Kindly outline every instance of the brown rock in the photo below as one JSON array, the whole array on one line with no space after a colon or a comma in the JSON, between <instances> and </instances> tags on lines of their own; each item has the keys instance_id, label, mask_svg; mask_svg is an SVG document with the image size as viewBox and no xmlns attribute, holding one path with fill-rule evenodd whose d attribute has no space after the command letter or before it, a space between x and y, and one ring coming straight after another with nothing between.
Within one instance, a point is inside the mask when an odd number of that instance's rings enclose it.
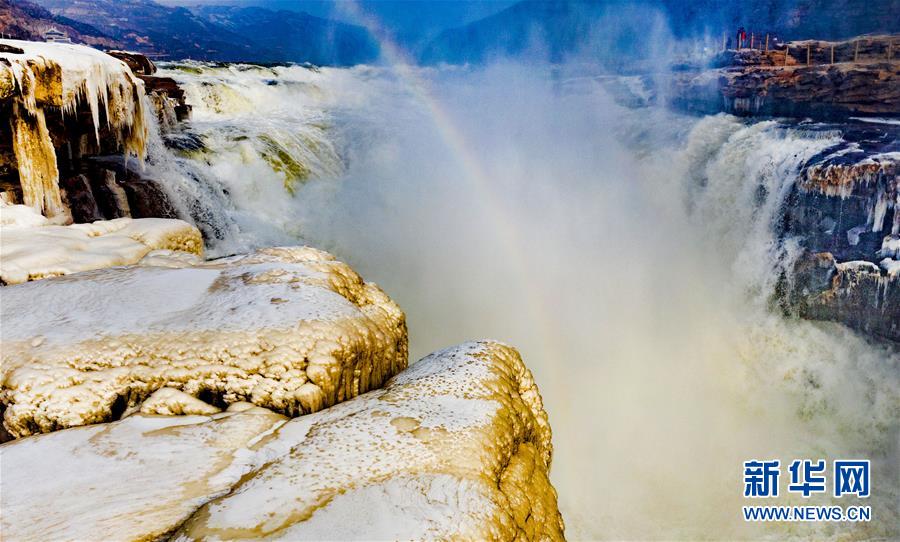
<instances>
[{"instance_id":1,"label":"brown rock","mask_svg":"<svg viewBox=\"0 0 900 542\"><path fill-rule=\"evenodd\" d=\"M74 223L90 223L104 218L99 208L89 181L85 175L79 174L65 179L61 183L64 193L64 203L69 207Z\"/></svg>"},{"instance_id":2,"label":"brown rock","mask_svg":"<svg viewBox=\"0 0 900 542\"><path fill-rule=\"evenodd\" d=\"M140 53L131 52L125 51L113 50L106 53L126 63L135 75L151 75L156 73L157 69L154 63L147 57Z\"/></svg>"}]
</instances>

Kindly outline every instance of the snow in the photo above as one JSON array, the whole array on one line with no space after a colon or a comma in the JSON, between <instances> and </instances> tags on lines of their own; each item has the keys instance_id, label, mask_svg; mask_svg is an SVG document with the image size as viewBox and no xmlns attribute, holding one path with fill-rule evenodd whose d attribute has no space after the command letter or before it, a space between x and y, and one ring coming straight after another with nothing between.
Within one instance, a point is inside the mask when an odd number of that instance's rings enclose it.
<instances>
[{"instance_id":1,"label":"snow","mask_svg":"<svg viewBox=\"0 0 900 542\"><path fill-rule=\"evenodd\" d=\"M0 460L3 466L0 496L3 512L0 522L5 540L97 540L156 539L178 526L212 495L229 490L246 470L239 453L256 435L282 420L281 416L247 412L218 417L198 416L165 417L136 415L116 423L77 428L0 445ZM216 476L229 469L228 476Z\"/></svg>"},{"instance_id":2,"label":"snow","mask_svg":"<svg viewBox=\"0 0 900 542\"><path fill-rule=\"evenodd\" d=\"M70 540L153 539L167 532L173 540L446 539L563 539L563 526L549 477L551 446L547 417L530 373L512 348L493 342L469 343L428 356L378 389L327 409L288 421L259 407L235 402L226 412L204 416L151 416L139 413L113 423L70 429L0 445L0 458L5 468L0 484L3 508L2 527L5 538ZM46 502L53 502L53 514L46 514Z\"/></svg>"},{"instance_id":3,"label":"snow","mask_svg":"<svg viewBox=\"0 0 900 542\"><path fill-rule=\"evenodd\" d=\"M551 450L549 425L533 380L514 349L492 342L466 344L430 355L390 381L384 388L312 415L291 420L275 432L274 440L260 451L267 464L229 494L207 504L175 534L174 540L237 540L266 538L270 540L463 538L468 539L557 539L562 537L562 524L556 508L556 496L547 478Z\"/></svg>"},{"instance_id":4,"label":"snow","mask_svg":"<svg viewBox=\"0 0 900 542\"><path fill-rule=\"evenodd\" d=\"M4 98L12 98L13 151L16 157L25 203L50 216L61 215L66 211L61 201L58 184L59 174L52 140L47 127L46 112L59 110L63 116L76 116L79 107L87 107L91 115L95 138L99 145L101 128L108 128L126 154L144 160L150 119L145 103L143 82L133 75L125 63L97 50L82 45L22 41L2 39L0 43L24 50L24 54L0 53L0 80L13 87L4 89ZM101 111L105 123L101 127Z\"/></svg>"},{"instance_id":5,"label":"snow","mask_svg":"<svg viewBox=\"0 0 900 542\"><path fill-rule=\"evenodd\" d=\"M889 258L900 259L900 235L887 235L883 240L879 255L885 258Z\"/></svg>"},{"instance_id":6,"label":"snow","mask_svg":"<svg viewBox=\"0 0 900 542\"><path fill-rule=\"evenodd\" d=\"M0 308L3 388L0 398L7 406L4 417L7 430L18 436L109 420L117 400L133 407L155 391L168 386L193 396L208 392L228 402L247 401L291 415L318 410L374 388L407 366L404 313L375 285L364 282L353 270L324 252L308 248L262 249L254 254L193 264L168 258L164 267L138 266L98 270L5 287Z\"/></svg>"},{"instance_id":7,"label":"snow","mask_svg":"<svg viewBox=\"0 0 900 542\"><path fill-rule=\"evenodd\" d=\"M31 207L20 205L7 205L0 202L0 279L9 284L91 270L136 263L152 251L162 249L198 255L202 253L202 237L196 228L185 222L173 219L135 219L125 218L64 226L54 225Z\"/></svg>"},{"instance_id":8,"label":"snow","mask_svg":"<svg viewBox=\"0 0 900 542\"><path fill-rule=\"evenodd\" d=\"M884 258L880 263L880 267L884 270L887 276L891 279L895 278L900 277L900 260L888 258Z\"/></svg>"}]
</instances>

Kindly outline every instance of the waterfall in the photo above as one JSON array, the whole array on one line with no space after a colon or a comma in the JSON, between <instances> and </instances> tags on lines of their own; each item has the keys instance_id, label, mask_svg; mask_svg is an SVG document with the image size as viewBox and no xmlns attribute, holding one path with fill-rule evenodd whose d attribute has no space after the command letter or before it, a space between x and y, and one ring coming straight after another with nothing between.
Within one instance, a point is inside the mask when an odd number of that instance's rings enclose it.
<instances>
[{"instance_id":1,"label":"waterfall","mask_svg":"<svg viewBox=\"0 0 900 542\"><path fill-rule=\"evenodd\" d=\"M508 65L474 68L411 69L224 66L187 63L166 65L164 72L180 81L195 112L189 132L203 143L171 160L195 172L193 182L213 185L218 196L205 202L232 222L223 239L238 245L310 243L333 252L380 285L405 309L410 323L411 358L473 337L492 336L520 348L542 391L554 431L553 474L570 537L619 539L758 538L764 533L822 538L897 536L897 493L900 390L898 354L838 325L787 319L768 304L779 277L798 252L797 241L779 235L779 222L785 201L808 159L842 141L839 129L771 120L753 123L725 115L695 119L652 107L630 109L617 104L600 83L547 75L539 68ZM873 460L873 522L863 525L745 525L740 521L742 461L760 457L781 459L863 457ZM831 504L829 495L802 501L788 497L777 504Z\"/></svg>"}]
</instances>

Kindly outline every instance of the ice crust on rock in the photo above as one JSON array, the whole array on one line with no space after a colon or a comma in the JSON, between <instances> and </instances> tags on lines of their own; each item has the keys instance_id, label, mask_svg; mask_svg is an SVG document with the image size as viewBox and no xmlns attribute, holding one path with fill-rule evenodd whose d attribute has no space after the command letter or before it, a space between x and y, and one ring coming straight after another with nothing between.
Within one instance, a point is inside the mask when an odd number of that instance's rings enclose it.
<instances>
[{"instance_id":1,"label":"ice crust on rock","mask_svg":"<svg viewBox=\"0 0 900 542\"><path fill-rule=\"evenodd\" d=\"M22 205L6 205L0 201L0 279L8 285L84 271L133 264L138 262L152 251L167 250L182 254L181 258L201 256L203 249L202 236L197 228L181 220L148 218L140 219L125 218L64 226L54 224L30 207Z\"/></svg>"},{"instance_id":2,"label":"ice crust on rock","mask_svg":"<svg viewBox=\"0 0 900 542\"><path fill-rule=\"evenodd\" d=\"M563 523L557 509L556 494L548 478L552 450L550 429L541 399L531 375L514 349L495 342L469 343L428 356L378 390L310 416L295 419L278 428L262 453L267 463L228 494L207 504L179 529L173 540L439 539L457 538L478 540L563 539Z\"/></svg>"},{"instance_id":3,"label":"ice crust on rock","mask_svg":"<svg viewBox=\"0 0 900 542\"><path fill-rule=\"evenodd\" d=\"M159 417L136 414L117 422L56 432L0 445L0 459L13 476L2 478L3 532L10 540L77 539L154 539L164 532L174 540L218 540L393 539L562 540L564 531L555 492L548 478L552 450L549 423L533 378L514 349L494 342L477 342L434 353L390 380L384 387L318 412L287 421L261 408L237 402L225 412L208 416ZM37 503L54 502L54 514L45 514Z\"/></svg>"},{"instance_id":4,"label":"ice crust on rock","mask_svg":"<svg viewBox=\"0 0 900 542\"><path fill-rule=\"evenodd\" d=\"M208 415L218 413L220 409L174 388L165 387L156 391L141 404L139 412L143 414L172 416L177 415Z\"/></svg>"},{"instance_id":5,"label":"ice crust on rock","mask_svg":"<svg viewBox=\"0 0 900 542\"><path fill-rule=\"evenodd\" d=\"M144 85L131 71L125 63L100 51L80 45L9 40L0 40L0 44L20 49L25 53L0 52L0 101L11 100L13 144L25 203L48 216L56 216L65 213L58 184L59 172L52 139L47 126L47 110L60 111L64 117L77 115L79 107L89 109L98 146L101 129L108 129L126 154L144 159L150 121L144 99Z\"/></svg>"},{"instance_id":6,"label":"ice crust on rock","mask_svg":"<svg viewBox=\"0 0 900 542\"><path fill-rule=\"evenodd\" d=\"M313 412L373 389L407 366L407 339L404 313L376 285L364 282L353 270L326 253L310 248L271 248L247 255L177 267L178 260L168 259L168 267L136 266L99 270L4 287L0 310L2 345L2 387L0 401L5 407L4 426L15 437L115 419L121 409L135 406L159 388L170 387L196 397L213 398L222 403L246 401L290 415Z\"/></svg>"},{"instance_id":7,"label":"ice crust on rock","mask_svg":"<svg viewBox=\"0 0 900 542\"><path fill-rule=\"evenodd\" d=\"M157 540L176 528L213 495L225 492L249 469L246 458L249 446L258 436L284 420L283 416L259 410L206 416L149 416L137 414L115 423L81 427L16 441L0 446L0 460L3 466L0 499L3 511L0 522L4 540L31 541Z\"/></svg>"}]
</instances>

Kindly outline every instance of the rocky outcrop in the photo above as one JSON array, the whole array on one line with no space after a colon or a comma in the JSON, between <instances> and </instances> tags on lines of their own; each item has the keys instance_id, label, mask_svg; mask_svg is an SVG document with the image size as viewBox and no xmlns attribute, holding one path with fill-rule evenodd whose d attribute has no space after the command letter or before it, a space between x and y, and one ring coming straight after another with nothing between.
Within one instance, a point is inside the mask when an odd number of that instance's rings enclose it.
<instances>
[{"instance_id":1,"label":"rocky outcrop","mask_svg":"<svg viewBox=\"0 0 900 542\"><path fill-rule=\"evenodd\" d=\"M232 403L224 413L183 416L133 415L116 422L66 430L0 446L0 457L6 470L2 480L2 531L10 540L77 539L147 540L168 537L175 540L220 539L239 540L382 539L562 540L563 524L548 476L552 450L547 416L532 377L514 350L494 342L470 343L430 355L388 382L385 387L320 412L289 420L268 410L241 403ZM47 514L38 503L54 502L53 514ZM171 393L176 408L186 399ZM167 398L154 401L156 412Z\"/></svg>"},{"instance_id":2,"label":"rocky outcrop","mask_svg":"<svg viewBox=\"0 0 900 542\"><path fill-rule=\"evenodd\" d=\"M141 166L150 131L159 128L163 134L175 128L191 114L182 92L172 80L155 76L156 68L150 60L139 54L116 51L111 56L89 48L72 45L0 40L0 96L0 112L10 119L9 124L0 124L0 186L6 202L27 204L57 221L81 223L132 216L141 217L174 218L177 214L166 193L156 180L144 178ZM155 113L158 122L149 117Z\"/></svg>"},{"instance_id":3,"label":"rocky outcrop","mask_svg":"<svg viewBox=\"0 0 900 542\"><path fill-rule=\"evenodd\" d=\"M0 126L12 143L13 159L5 159L16 171L24 203L51 217L67 213L59 189L61 167L86 155L120 152L141 159L145 156L148 133L148 115L142 98L143 86L124 63L98 51L82 46L3 40L4 44L20 48L24 53L0 53L0 107L10 119L9 126Z\"/></svg>"},{"instance_id":4,"label":"rocky outcrop","mask_svg":"<svg viewBox=\"0 0 900 542\"><path fill-rule=\"evenodd\" d=\"M795 272L795 307L803 317L840 322L873 336L880 337L900 343L900 265L897 260L886 260L880 266L868 261L837 262L829 252L806 255L798 262Z\"/></svg>"},{"instance_id":5,"label":"rocky outcrop","mask_svg":"<svg viewBox=\"0 0 900 542\"><path fill-rule=\"evenodd\" d=\"M796 262L792 277L786 277L790 311L808 318L837 321L874 336L900 342L900 211L900 146L900 131L883 126L872 128L863 125L844 130L845 141L815 157L804 167L784 206L781 237L798 240L804 252Z\"/></svg>"},{"instance_id":6,"label":"rocky outcrop","mask_svg":"<svg viewBox=\"0 0 900 542\"><path fill-rule=\"evenodd\" d=\"M149 58L142 54L133 52L113 50L106 53L125 62L134 74L144 82L146 92L152 104L161 128L165 133L173 130L179 122L186 120L190 117L191 109L185 100L185 93L172 78L155 76L157 69L155 65Z\"/></svg>"},{"instance_id":7,"label":"rocky outcrop","mask_svg":"<svg viewBox=\"0 0 900 542\"><path fill-rule=\"evenodd\" d=\"M193 264L176 258L148 262L147 266L114 268L5 287L0 314L2 321L2 387L0 401L5 407L4 426L15 437L114 419L158 389L169 386L217 404L247 401L290 415L313 412L378 387L407 365L406 329L403 313L382 291L327 254L310 248L264 249L249 255ZM70 311L56 309L61 300L78 309L73 319Z\"/></svg>"},{"instance_id":8,"label":"rocky outcrop","mask_svg":"<svg viewBox=\"0 0 900 542\"><path fill-rule=\"evenodd\" d=\"M748 50L721 54L713 62L717 69L701 71L684 71L674 74L670 93L673 105L689 111L706 114L721 112L750 116L812 117L819 119L837 119L861 115L897 116L900 108L900 36L874 37L837 43L823 42L792 42L784 49L769 51Z\"/></svg>"},{"instance_id":9,"label":"rocky outcrop","mask_svg":"<svg viewBox=\"0 0 900 542\"><path fill-rule=\"evenodd\" d=\"M146 219L134 220L127 218L64 226L54 224L28 206L0 204L0 278L3 284L13 284L85 271L137 263L149 253L156 250L177 251L197 257L203 254L203 242L198 229L182 221L169 219ZM4 304L9 290L4 290Z\"/></svg>"}]
</instances>

